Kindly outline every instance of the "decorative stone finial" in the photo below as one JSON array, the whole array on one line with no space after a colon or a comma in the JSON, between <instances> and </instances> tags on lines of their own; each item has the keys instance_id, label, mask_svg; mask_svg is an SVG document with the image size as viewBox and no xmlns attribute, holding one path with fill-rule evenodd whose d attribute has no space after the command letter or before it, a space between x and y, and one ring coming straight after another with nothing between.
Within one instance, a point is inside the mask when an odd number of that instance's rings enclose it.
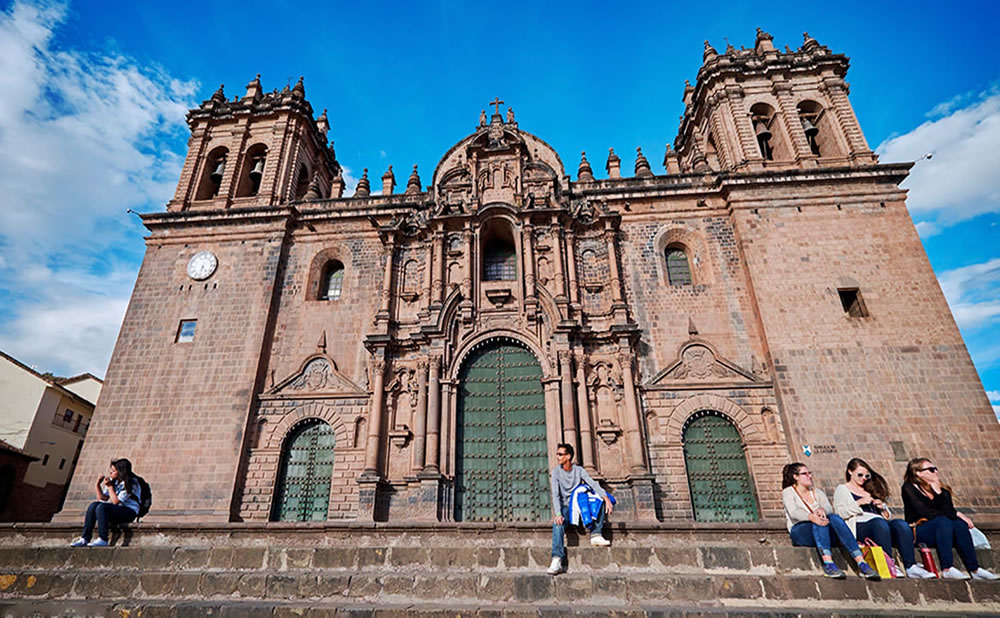
<instances>
[{"instance_id":1,"label":"decorative stone finial","mask_svg":"<svg viewBox=\"0 0 1000 618\"><path fill-rule=\"evenodd\" d=\"M773 36L758 27L756 30L756 36L754 50L757 55L762 55L768 52L772 52L776 50L773 44Z\"/></svg>"},{"instance_id":2,"label":"decorative stone finial","mask_svg":"<svg viewBox=\"0 0 1000 618\"><path fill-rule=\"evenodd\" d=\"M694 322L693 323L693 318L689 316L688 332L690 336L694 336L698 335L698 330Z\"/></svg>"},{"instance_id":3,"label":"decorative stone finial","mask_svg":"<svg viewBox=\"0 0 1000 618\"><path fill-rule=\"evenodd\" d=\"M609 148L609 153L606 165L606 169L609 175L609 178L621 178L620 165L620 157L614 152L613 148Z\"/></svg>"},{"instance_id":4,"label":"decorative stone finial","mask_svg":"<svg viewBox=\"0 0 1000 618\"><path fill-rule=\"evenodd\" d=\"M653 176L650 164L641 151L641 147L637 147L637 150L635 166L635 173L636 177L649 177Z\"/></svg>"},{"instance_id":5,"label":"decorative stone finial","mask_svg":"<svg viewBox=\"0 0 1000 618\"><path fill-rule=\"evenodd\" d=\"M421 183L416 164L415 164L407 182L407 187L405 192L409 194L421 193Z\"/></svg>"},{"instance_id":6,"label":"decorative stone finial","mask_svg":"<svg viewBox=\"0 0 1000 618\"><path fill-rule=\"evenodd\" d=\"M692 168L694 172L701 173L706 173L711 171L711 168L705 155L696 142L692 149Z\"/></svg>"},{"instance_id":7,"label":"decorative stone finial","mask_svg":"<svg viewBox=\"0 0 1000 618\"><path fill-rule=\"evenodd\" d=\"M322 199L322 183L317 169L313 174L312 178L305 195L303 199L306 201L310 201Z\"/></svg>"},{"instance_id":8,"label":"decorative stone finial","mask_svg":"<svg viewBox=\"0 0 1000 618\"><path fill-rule=\"evenodd\" d=\"M323 330L320 338L317 342L317 351L325 354L327 347L327 341L326 334L325 330Z\"/></svg>"},{"instance_id":9,"label":"decorative stone finial","mask_svg":"<svg viewBox=\"0 0 1000 618\"><path fill-rule=\"evenodd\" d=\"M210 100L220 105L226 103L226 97L224 91L224 85L222 83L219 87L211 97Z\"/></svg>"},{"instance_id":10,"label":"decorative stone finial","mask_svg":"<svg viewBox=\"0 0 1000 618\"><path fill-rule=\"evenodd\" d=\"M809 51L814 48L819 46L819 43L806 32L803 32L803 36L804 42L801 48L802 51Z\"/></svg>"},{"instance_id":11,"label":"decorative stone finial","mask_svg":"<svg viewBox=\"0 0 1000 618\"><path fill-rule=\"evenodd\" d=\"M586 157L585 151L581 151L581 161L578 170L578 180L582 182L590 182L594 181L594 178L591 167Z\"/></svg>"},{"instance_id":12,"label":"decorative stone finial","mask_svg":"<svg viewBox=\"0 0 1000 618\"><path fill-rule=\"evenodd\" d=\"M704 45L703 62L707 62L719 55L715 48L711 46L708 40L705 40Z\"/></svg>"},{"instance_id":13,"label":"decorative stone finial","mask_svg":"<svg viewBox=\"0 0 1000 618\"><path fill-rule=\"evenodd\" d=\"M304 81L304 77L300 75L300 78L292 89L292 96L299 99L305 99Z\"/></svg>"},{"instance_id":14,"label":"decorative stone finial","mask_svg":"<svg viewBox=\"0 0 1000 618\"><path fill-rule=\"evenodd\" d=\"M391 163L386 172L382 176L383 188L382 195L390 195L393 193L396 183Z\"/></svg>"},{"instance_id":15,"label":"decorative stone finial","mask_svg":"<svg viewBox=\"0 0 1000 618\"><path fill-rule=\"evenodd\" d=\"M253 81L247 84L246 91L243 101L254 101L260 98L262 93L260 78L260 74L258 73Z\"/></svg>"},{"instance_id":16,"label":"decorative stone finial","mask_svg":"<svg viewBox=\"0 0 1000 618\"><path fill-rule=\"evenodd\" d=\"M367 174L368 170L365 167L363 170L363 174L356 187L355 196L360 197L366 197L370 195L370 183Z\"/></svg>"},{"instance_id":17,"label":"decorative stone finial","mask_svg":"<svg viewBox=\"0 0 1000 618\"><path fill-rule=\"evenodd\" d=\"M328 109L324 108L321 114L317 119L317 124L319 131L323 134L324 138L327 134L329 129L329 123L327 114L327 110Z\"/></svg>"}]
</instances>

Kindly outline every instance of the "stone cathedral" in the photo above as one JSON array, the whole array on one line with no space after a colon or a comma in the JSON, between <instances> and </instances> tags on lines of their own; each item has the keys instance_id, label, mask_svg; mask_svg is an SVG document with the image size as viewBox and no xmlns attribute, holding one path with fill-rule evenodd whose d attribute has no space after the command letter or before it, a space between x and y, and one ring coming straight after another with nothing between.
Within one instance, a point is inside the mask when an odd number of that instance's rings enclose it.
<instances>
[{"instance_id":1,"label":"stone cathedral","mask_svg":"<svg viewBox=\"0 0 1000 618\"><path fill-rule=\"evenodd\" d=\"M219 90L187 115L192 137L175 195L163 212L144 215L147 249L62 517L77 522L111 456L129 457L155 490L151 522L327 521L546 522L552 517L547 481L558 442L571 443L580 463L616 495L618 521L750 522L781 517L780 469L788 461L805 460L828 491L840 480L849 457L868 459L897 489L908 458L931 456L974 512L1000 512L1000 428L907 211L902 183L912 164L881 164L867 143L849 100L848 59L806 35L800 48L781 50L759 29L752 49L706 47L695 84L683 86L684 114L656 171L642 152L608 152L600 175L583 154L575 170L502 101L469 112L474 130L443 154L432 173L406 169L405 190L397 191L397 170L365 172L350 198L330 140L337 124L307 102L303 83L266 93L257 77L235 98Z\"/></svg>"}]
</instances>

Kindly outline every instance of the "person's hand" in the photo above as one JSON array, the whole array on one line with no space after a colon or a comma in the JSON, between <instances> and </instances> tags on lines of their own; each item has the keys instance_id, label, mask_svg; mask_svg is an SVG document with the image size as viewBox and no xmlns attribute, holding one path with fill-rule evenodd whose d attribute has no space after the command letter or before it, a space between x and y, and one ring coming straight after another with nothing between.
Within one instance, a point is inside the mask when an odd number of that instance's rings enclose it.
<instances>
[{"instance_id":1,"label":"person's hand","mask_svg":"<svg viewBox=\"0 0 1000 618\"><path fill-rule=\"evenodd\" d=\"M871 499L871 503L878 509L882 511L886 510L886 506L884 502L881 500L875 499Z\"/></svg>"},{"instance_id":2,"label":"person's hand","mask_svg":"<svg viewBox=\"0 0 1000 618\"><path fill-rule=\"evenodd\" d=\"M859 505L863 505L872 504L874 501L872 497L870 496L866 496L868 497L863 497L858 499L857 502Z\"/></svg>"},{"instance_id":3,"label":"person's hand","mask_svg":"<svg viewBox=\"0 0 1000 618\"><path fill-rule=\"evenodd\" d=\"M609 497L605 495L604 502L606 507L607 515L610 515L613 511L614 508L612 503Z\"/></svg>"},{"instance_id":4,"label":"person's hand","mask_svg":"<svg viewBox=\"0 0 1000 618\"><path fill-rule=\"evenodd\" d=\"M814 523L821 526L828 526L828 519L825 513L822 509L818 509L809 514L809 519Z\"/></svg>"},{"instance_id":5,"label":"person's hand","mask_svg":"<svg viewBox=\"0 0 1000 618\"><path fill-rule=\"evenodd\" d=\"M958 512L957 515L970 529L974 528L975 526L972 520L967 516L960 512Z\"/></svg>"},{"instance_id":6,"label":"person's hand","mask_svg":"<svg viewBox=\"0 0 1000 618\"><path fill-rule=\"evenodd\" d=\"M562 525L564 524L564 520L563 516L559 515L553 518L553 523L556 525Z\"/></svg>"}]
</instances>

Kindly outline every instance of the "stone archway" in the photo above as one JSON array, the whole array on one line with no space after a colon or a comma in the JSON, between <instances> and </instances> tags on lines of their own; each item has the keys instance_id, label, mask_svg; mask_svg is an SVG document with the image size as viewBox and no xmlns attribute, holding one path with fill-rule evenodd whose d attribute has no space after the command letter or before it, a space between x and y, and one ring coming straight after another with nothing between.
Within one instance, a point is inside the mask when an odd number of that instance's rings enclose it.
<instances>
[{"instance_id":1,"label":"stone archway","mask_svg":"<svg viewBox=\"0 0 1000 618\"><path fill-rule=\"evenodd\" d=\"M457 521L541 521L549 518L551 508L549 494L545 399L541 381L542 369L537 359L527 348L507 339L493 339L480 344L467 355L459 371L456 419L455 516Z\"/></svg>"}]
</instances>

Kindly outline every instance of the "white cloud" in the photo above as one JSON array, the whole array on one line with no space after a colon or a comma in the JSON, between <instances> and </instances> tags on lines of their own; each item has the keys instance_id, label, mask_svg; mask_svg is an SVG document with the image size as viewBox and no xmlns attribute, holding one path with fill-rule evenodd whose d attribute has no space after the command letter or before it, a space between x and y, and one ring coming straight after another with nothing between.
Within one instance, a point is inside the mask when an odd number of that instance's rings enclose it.
<instances>
[{"instance_id":1,"label":"white cloud","mask_svg":"<svg viewBox=\"0 0 1000 618\"><path fill-rule=\"evenodd\" d=\"M916 228L918 233L921 238L928 238L939 233L940 229L933 223L926 221L921 221L916 223Z\"/></svg>"},{"instance_id":2,"label":"white cloud","mask_svg":"<svg viewBox=\"0 0 1000 618\"><path fill-rule=\"evenodd\" d=\"M175 79L164 72L114 52L99 54L53 44L53 36L66 17L65 5L18 2L0 12L0 126L0 192L5 198L0 214L0 298L10 318L0 329L0 348L43 371L70 373L84 371L101 372L106 367L137 270L144 228L124 210L159 210L171 196L184 158L169 148L173 142L180 151L186 136L185 113L191 106L196 84Z\"/></svg>"},{"instance_id":3,"label":"white cloud","mask_svg":"<svg viewBox=\"0 0 1000 618\"><path fill-rule=\"evenodd\" d=\"M939 282L959 326L963 328L975 328L992 322L1000 316L1000 258L995 258L985 262L942 272L938 277Z\"/></svg>"},{"instance_id":4,"label":"white cloud","mask_svg":"<svg viewBox=\"0 0 1000 618\"><path fill-rule=\"evenodd\" d=\"M995 86L976 96L960 95L935 107L927 116L947 115L924 123L908 133L890 138L877 147L882 162L917 161L904 185L910 189L907 201L911 214L925 224L920 236L927 237L948 226L984 213L1000 211L1000 185L997 181L997 171L1000 166L1000 90ZM931 159L918 160L926 153L934 153Z\"/></svg>"},{"instance_id":5,"label":"white cloud","mask_svg":"<svg viewBox=\"0 0 1000 618\"><path fill-rule=\"evenodd\" d=\"M991 402L1000 402L1000 391L992 390L986 392L988 397Z\"/></svg>"},{"instance_id":6,"label":"white cloud","mask_svg":"<svg viewBox=\"0 0 1000 618\"><path fill-rule=\"evenodd\" d=\"M993 405L992 407L995 414L999 421L1000 419L1000 405Z\"/></svg>"}]
</instances>

